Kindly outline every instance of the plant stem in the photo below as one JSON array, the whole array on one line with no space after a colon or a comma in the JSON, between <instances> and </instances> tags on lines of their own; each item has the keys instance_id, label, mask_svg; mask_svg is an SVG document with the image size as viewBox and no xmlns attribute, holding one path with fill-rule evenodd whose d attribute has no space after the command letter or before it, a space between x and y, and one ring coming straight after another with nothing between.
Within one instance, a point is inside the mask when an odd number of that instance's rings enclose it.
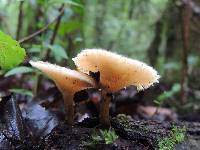
<instances>
[{"instance_id":1,"label":"plant stem","mask_svg":"<svg viewBox=\"0 0 200 150\"><path fill-rule=\"evenodd\" d=\"M105 90L102 90L101 97L102 95L102 100L100 108L100 117L99 115L100 122L103 126L108 127L110 126L109 111L109 107L111 99L111 95L110 97Z\"/></svg>"},{"instance_id":2,"label":"plant stem","mask_svg":"<svg viewBox=\"0 0 200 150\"><path fill-rule=\"evenodd\" d=\"M61 20L64 13L64 6L65 6L63 3L59 9L60 15L58 16L57 21L54 28L52 37L51 37L50 41L50 45L53 45L57 34L58 29L60 25ZM46 54L44 59L45 59L46 62L49 58L50 54L50 49L47 49Z\"/></svg>"},{"instance_id":3,"label":"plant stem","mask_svg":"<svg viewBox=\"0 0 200 150\"><path fill-rule=\"evenodd\" d=\"M66 115L65 119L68 125L72 126L74 123L74 105L73 98L74 94L70 94L72 93L68 94L63 94L64 103L65 107L65 111Z\"/></svg>"},{"instance_id":4,"label":"plant stem","mask_svg":"<svg viewBox=\"0 0 200 150\"><path fill-rule=\"evenodd\" d=\"M35 75L36 79L33 89L33 93L35 97L36 97L38 90L38 86L39 78L40 74L38 74L37 71Z\"/></svg>"},{"instance_id":5,"label":"plant stem","mask_svg":"<svg viewBox=\"0 0 200 150\"><path fill-rule=\"evenodd\" d=\"M22 24L23 16L23 5L24 1L20 1L19 8L18 22L17 27L16 36L16 40L19 40L21 30L22 26L23 22Z\"/></svg>"}]
</instances>

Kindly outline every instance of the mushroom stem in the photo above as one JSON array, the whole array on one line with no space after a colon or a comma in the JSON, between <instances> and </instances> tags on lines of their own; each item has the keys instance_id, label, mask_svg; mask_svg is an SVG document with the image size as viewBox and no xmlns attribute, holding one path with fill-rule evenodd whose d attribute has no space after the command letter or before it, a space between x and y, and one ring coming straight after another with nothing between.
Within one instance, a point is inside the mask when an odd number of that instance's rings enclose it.
<instances>
[{"instance_id":1,"label":"mushroom stem","mask_svg":"<svg viewBox=\"0 0 200 150\"><path fill-rule=\"evenodd\" d=\"M65 108L66 118L65 119L68 125L72 126L74 123L74 105L73 98L73 94L70 93L70 96L69 94L65 94L63 95Z\"/></svg>"},{"instance_id":2,"label":"mushroom stem","mask_svg":"<svg viewBox=\"0 0 200 150\"><path fill-rule=\"evenodd\" d=\"M99 119L100 117L100 122L103 126L108 127L110 126L109 111L109 107L111 99L111 95L110 97L107 92L104 90L102 90L101 97L102 95L102 100L100 108L100 114Z\"/></svg>"}]
</instances>

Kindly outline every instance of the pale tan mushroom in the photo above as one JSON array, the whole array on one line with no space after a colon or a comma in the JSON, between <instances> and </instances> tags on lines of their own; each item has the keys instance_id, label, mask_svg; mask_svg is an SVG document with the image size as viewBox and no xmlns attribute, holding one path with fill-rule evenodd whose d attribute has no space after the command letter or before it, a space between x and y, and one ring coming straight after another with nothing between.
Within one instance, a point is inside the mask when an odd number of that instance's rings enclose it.
<instances>
[{"instance_id":1,"label":"pale tan mushroom","mask_svg":"<svg viewBox=\"0 0 200 150\"><path fill-rule=\"evenodd\" d=\"M138 90L142 90L145 89L158 82L159 76L156 70L142 62L135 60L119 55L115 53L100 49L86 49L77 55L77 57L73 58L73 60L79 71L89 74L90 71L95 72L100 72L100 78L99 87L104 91L109 92L115 92L125 87L132 85L136 86ZM109 107L110 99L105 92L103 92L104 98L103 102L102 103L102 108L100 114L100 122L104 124L109 124Z\"/></svg>"},{"instance_id":2,"label":"pale tan mushroom","mask_svg":"<svg viewBox=\"0 0 200 150\"><path fill-rule=\"evenodd\" d=\"M79 91L85 89L90 88L95 86L95 81L89 76L83 73L73 70L63 67L58 66L47 62L38 61L36 62L30 61L30 64L34 67L40 70L46 74L47 76L53 80L61 92L63 96L64 100L66 115L66 120L69 125L71 125L73 124L74 116L74 101L73 103L74 94Z\"/></svg>"}]
</instances>

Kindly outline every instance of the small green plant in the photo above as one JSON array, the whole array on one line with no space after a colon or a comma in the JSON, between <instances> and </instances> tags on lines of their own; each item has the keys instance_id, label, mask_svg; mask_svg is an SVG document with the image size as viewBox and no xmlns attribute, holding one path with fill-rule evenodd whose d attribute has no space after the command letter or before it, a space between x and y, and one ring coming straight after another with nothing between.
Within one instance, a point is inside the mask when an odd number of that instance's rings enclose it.
<instances>
[{"instance_id":1,"label":"small green plant","mask_svg":"<svg viewBox=\"0 0 200 150\"><path fill-rule=\"evenodd\" d=\"M118 137L115 132L114 130L110 129L108 130L103 130L105 131L101 130L100 129L100 133L102 138L106 145L107 144L112 144L116 139L117 141Z\"/></svg>"},{"instance_id":2,"label":"small green plant","mask_svg":"<svg viewBox=\"0 0 200 150\"><path fill-rule=\"evenodd\" d=\"M100 134L96 134L96 133L92 135L92 141L87 145L91 146L94 146L98 144L111 144L116 140L118 139L118 135L116 135L115 131L112 129L108 129L110 130L100 130Z\"/></svg>"},{"instance_id":3,"label":"small green plant","mask_svg":"<svg viewBox=\"0 0 200 150\"><path fill-rule=\"evenodd\" d=\"M163 92L162 94L158 96L157 100L154 100L154 104L155 102L159 107L168 99L173 96L178 92L180 91L180 84L176 83L172 86L171 90Z\"/></svg>"},{"instance_id":4,"label":"small green plant","mask_svg":"<svg viewBox=\"0 0 200 150\"><path fill-rule=\"evenodd\" d=\"M179 128L175 126L171 129L170 135L159 142L158 147L159 145L159 150L172 150L175 145L180 143L184 141L185 137L185 135L186 129L184 128Z\"/></svg>"}]
</instances>

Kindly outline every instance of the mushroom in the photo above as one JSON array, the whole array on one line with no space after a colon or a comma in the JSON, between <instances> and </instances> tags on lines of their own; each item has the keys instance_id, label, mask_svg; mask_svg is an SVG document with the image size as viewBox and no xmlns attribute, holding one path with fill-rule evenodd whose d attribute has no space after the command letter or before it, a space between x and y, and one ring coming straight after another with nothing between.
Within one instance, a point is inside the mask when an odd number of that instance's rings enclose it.
<instances>
[{"instance_id":1,"label":"mushroom","mask_svg":"<svg viewBox=\"0 0 200 150\"><path fill-rule=\"evenodd\" d=\"M38 61L36 62L30 61L30 64L34 67L40 70L46 74L50 78L54 81L58 88L61 92L63 96L66 114L66 120L68 125L73 125L74 115L74 101L73 103L74 94L79 91L89 88L93 87L95 86L95 82L91 77L86 74L73 70L63 67L58 66L47 62Z\"/></svg>"},{"instance_id":2,"label":"mushroom","mask_svg":"<svg viewBox=\"0 0 200 150\"><path fill-rule=\"evenodd\" d=\"M73 60L79 71L83 72L84 73L90 74L90 72L100 72L100 79L98 85L98 86L102 91L102 104L100 112L100 122L104 125L108 125L110 124L109 117L109 105L111 98L111 96L107 93L112 93L117 91L123 88L128 86L133 85L137 87L137 90L143 90L149 87L155 83L158 83L159 76L156 70L146 64L142 62L125 57L112 52L107 51L102 49L88 49L84 50L76 56Z\"/></svg>"}]
</instances>

